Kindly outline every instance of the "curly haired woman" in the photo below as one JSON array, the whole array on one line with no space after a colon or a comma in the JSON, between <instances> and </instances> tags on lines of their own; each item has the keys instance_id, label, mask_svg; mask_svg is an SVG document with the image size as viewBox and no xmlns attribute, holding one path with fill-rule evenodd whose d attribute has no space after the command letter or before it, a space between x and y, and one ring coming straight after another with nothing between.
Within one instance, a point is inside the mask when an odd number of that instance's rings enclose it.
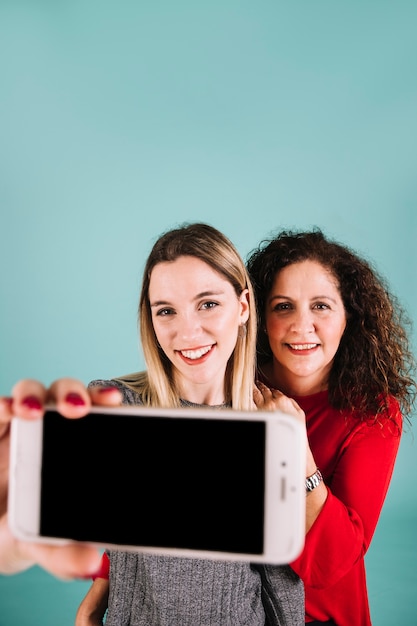
<instances>
[{"instance_id":1,"label":"curly haired woman","mask_svg":"<svg viewBox=\"0 0 417 626\"><path fill-rule=\"evenodd\" d=\"M411 415L416 388L413 376L415 364L410 348L407 330L409 323L401 306L371 264L347 247L327 238L319 228L308 231L281 231L274 237L263 241L249 256L247 264L255 292L259 318L257 350L258 354L258 378L268 388L276 388L297 402L306 414L306 427L309 446L307 461L307 530L305 548L291 567L305 582L306 623L345 626L369 626L371 622L367 590L364 557L372 539L389 486L400 442L404 419Z\"/></svg>"}]
</instances>

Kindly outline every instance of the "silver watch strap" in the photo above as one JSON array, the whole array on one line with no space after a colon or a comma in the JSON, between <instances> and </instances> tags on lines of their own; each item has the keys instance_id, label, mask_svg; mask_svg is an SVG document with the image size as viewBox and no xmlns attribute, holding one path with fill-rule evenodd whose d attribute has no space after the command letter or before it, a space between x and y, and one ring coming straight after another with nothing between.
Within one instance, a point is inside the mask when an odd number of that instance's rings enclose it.
<instances>
[{"instance_id":1,"label":"silver watch strap","mask_svg":"<svg viewBox=\"0 0 417 626\"><path fill-rule=\"evenodd\" d=\"M307 493L312 491L317 487L319 486L323 479L322 475L319 469L317 468L315 472L310 476L306 478L305 482L305 486Z\"/></svg>"}]
</instances>

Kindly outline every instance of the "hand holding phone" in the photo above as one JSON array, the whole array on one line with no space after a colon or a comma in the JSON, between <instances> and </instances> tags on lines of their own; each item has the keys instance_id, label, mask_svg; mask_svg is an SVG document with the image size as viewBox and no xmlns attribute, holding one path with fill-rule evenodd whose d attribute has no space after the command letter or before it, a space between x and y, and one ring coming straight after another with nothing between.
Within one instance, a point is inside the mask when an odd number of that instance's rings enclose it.
<instances>
[{"instance_id":1,"label":"hand holding phone","mask_svg":"<svg viewBox=\"0 0 417 626\"><path fill-rule=\"evenodd\" d=\"M100 546L184 556L249 560L255 562L286 563L298 556L304 544L305 522L305 432L293 417L278 412L266 411L247 412L209 409L158 409L141 407L93 408L87 416L79 419L65 419L52 407L48 407L42 420L31 421L15 418L12 423L9 514L10 527L15 536L25 540L63 544L79 542Z\"/></svg>"}]
</instances>

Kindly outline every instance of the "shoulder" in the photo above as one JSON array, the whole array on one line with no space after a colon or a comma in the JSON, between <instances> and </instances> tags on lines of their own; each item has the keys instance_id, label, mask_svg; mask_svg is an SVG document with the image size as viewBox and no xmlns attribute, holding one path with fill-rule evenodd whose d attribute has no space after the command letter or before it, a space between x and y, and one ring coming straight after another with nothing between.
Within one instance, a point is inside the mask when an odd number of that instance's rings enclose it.
<instances>
[{"instance_id":1,"label":"shoulder","mask_svg":"<svg viewBox=\"0 0 417 626\"><path fill-rule=\"evenodd\" d=\"M389 432L397 433L401 433L403 427L403 423L404 419L402 414L401 407L399 401L395 397L390 395L386 397L385 402L383 402L383 408L381 412L382 420L376 420L382 423L383 428Z\"/></svg>"},{"instance_id":2,"label":"shoulder","mask_svg":"<svg viewBox=\"0 0 417 626\"><path fill-rule=\"evenodd\" d=\"M356 410L344 412L344 416L351 425L356 424L355 430L370 435L380 437L396 437L401 436L403 425L403 417L400 405L397 399L391 395L380 395L378 398L378 408L365 411Z\"/></svg>"}]
</instances>

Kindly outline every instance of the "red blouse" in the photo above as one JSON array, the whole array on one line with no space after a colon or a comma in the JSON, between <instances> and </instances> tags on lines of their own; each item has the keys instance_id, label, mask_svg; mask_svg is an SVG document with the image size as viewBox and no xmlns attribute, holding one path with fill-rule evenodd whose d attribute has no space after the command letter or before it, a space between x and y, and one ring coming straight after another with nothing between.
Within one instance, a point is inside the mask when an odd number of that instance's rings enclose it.
<instances>
[{"instance_id":1,"label":"red blouse","mask_svg":"<svg viewBox=\"0 0 417 626\"><path fill-rule=\"evenodd\" d=\"M390 397L389 410L391 419L385 419L382 425L373 423L372 416L363 421L331 408L328 403L328 391L308 396L294 398L306 413L309 444L316 462L321 471L328 490L328 497L321 512L306 536L305 546L302 553L291 565L294 570L304 581L306 598L306 622L332 620L339 626L371 626L368 599L364 558L375 530L391 479L401 437L402 419L397 401Z\"/></svg>"}]
</instances>

